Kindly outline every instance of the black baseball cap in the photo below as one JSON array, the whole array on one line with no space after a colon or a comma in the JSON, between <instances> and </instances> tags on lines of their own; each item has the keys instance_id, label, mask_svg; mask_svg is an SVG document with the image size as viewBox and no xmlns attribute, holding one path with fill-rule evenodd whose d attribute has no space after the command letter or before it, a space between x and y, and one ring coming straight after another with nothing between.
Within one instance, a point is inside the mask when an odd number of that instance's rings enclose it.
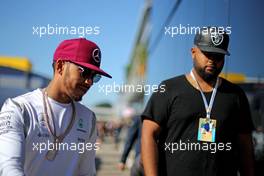
<instances>
[{"instance_id":1,"label":"black baseball cap","mask_svg":"<svg viewBox=\"0 0 264 176\"><path fill-rule=\"evenodd\" d=\"M201 51L208 52L224 54L229 56L230 54L228 50L229 39L229 35L221 28L215 27L204 27L202 28L201 28L200 32L195 35L194 41L194 45L198 47Z\"/></svg>"}]
</instances>

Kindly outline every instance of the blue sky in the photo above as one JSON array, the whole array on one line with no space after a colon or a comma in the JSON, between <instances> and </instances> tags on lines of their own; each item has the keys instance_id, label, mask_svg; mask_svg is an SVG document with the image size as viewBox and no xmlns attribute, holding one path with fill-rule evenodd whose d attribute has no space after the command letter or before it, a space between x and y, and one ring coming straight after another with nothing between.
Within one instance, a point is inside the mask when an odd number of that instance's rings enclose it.
<instances>
[{"instance_id":1,"label":"blue sky","mask_svg":"<svg viewBox=\"0 0 264 176\"><path fill-rule=\"evenodd\" d=\"M264 1L258 0L247 1L243 0L238 3L236 1L228 0L223 0L201 1L191 0L189 1L181 1L180 5L170 22L167 26L175 27L179 27L180 24L186 27L189 26L220 26L225 27L230 26L232 32L230 36L229 50L231 54L228 58L227 56L225 62L224 72L241 73L249 77L253 77L257 78L264 77L264 61L262 57L263 45L264 37L263 32L264 24L264 20L260 20L264 15L263 9ZM167 0L161 3L157 0L154 0L152 11L152 38L151 36L150 46L156 46L155 50L150 52L148 60L147 80L149 84L158 84L165 79L189 72L192 67L192 61L190 49L193 45L194 34L178 35L174 37L162 34L162 36L158 42L154 41L161 31L163 24L177 1Z\"/></svg>"},{"instance_id":2,"label":"blue sky","mask_svg":"<svg viewBox=\"0 0 264 176\"><path fill-rule=\"evenodd\" d=\"M92 1L90 0L59 0L35 1L31 0L25 1L4 0L1 4L0 9L0 37L1 41L0 46L0 55L15 56L20 56L29 58L33 65L33 71L47 76L51 78L52 74L51 63L54 51L59 43L64 39L80 37L77 35L45 35L41 37L38 35L33 35L33 27L48 26L58 26L77 27L81 26L88 27L99 27L99 34L86 35L85 37L97 43L100 47L102 51L102 62L101 67L112 75L113 79L103 78L96 86L96 83L84 98L84 103L90 105L107 101L115 103L118 95L114 92L107 95L99 91L99 85L107 85L120 84L124 83L124 78L125 68L129 60L133 47L144 4L144 0L134 0L130 1L116 0L115 1L103 0ZM262 45L264 38L263 32L264 20L260 20L263 15L263 1L255 0L248 2L244 0L239 3L230 1L230 25L232 28L231 40L229 49L232 55L226 60L226 66L230 72L243 73L248 76L253 77L264 76L263 68L264 61L261 57L262 50ZM159 81L189 71L192 65L190 54L190 49L194 36L187 36L175 38L171 38L163 35L161 40L155 52L150 55L148 63L147 78L149 83L159 83ZM169 25L176 26L180 24L188 24L196 26L219 25L228 26L227 0L217 1L204 1L200 3L194 0L192 1L182 1L179 8L172 21ZM152 26L153 34L161 29L162 24L176 1L171 0L163 1L154 0ZM169 62L165 69L159 65L163 64L163 57Z\"/></svg>"},{"instance_id":3,"label":"blue sky","mask_svg":"<svg viewBox=\"0 0 264 176\"><path fill-rule=\"evenodd\" d=\"M11 56L20 56L29 58L33 65L33 71L52 78L52 70L51 63L54 51L59 42L65 39L80 37L77 35L45 35L41 37L33 33L33 27L46 26L60 26L75 27L84 26L99 27L99 34L86 35L85 37L97 43L102 51L102 62L101 67L113 76L112 80L104 78L99 82L102 85L117 83L122 84L124 80L124 71L130 57L144 4L144 0L135 0L131 1L115 0L116 1L102 0L93 1L89 0L77 0L73 1L67 0L25 1L6 0L1 2L0 11L0 24L1 22L0 37L1 41L0 48L0 55ZM106 96L101 92L98 92L98 85L95 85L84 98L84 103L91 105L105 101L116 102L117 95L113 93Z\"/></svg>"}]
</instances>

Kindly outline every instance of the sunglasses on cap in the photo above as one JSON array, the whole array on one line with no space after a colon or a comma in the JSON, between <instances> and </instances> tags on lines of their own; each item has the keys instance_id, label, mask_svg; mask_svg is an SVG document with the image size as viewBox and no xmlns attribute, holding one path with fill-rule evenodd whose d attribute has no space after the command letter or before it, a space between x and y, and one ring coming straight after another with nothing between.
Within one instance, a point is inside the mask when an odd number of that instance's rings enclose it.
<instances>
[{"instance_id":1,"label":"sunglasses on cap","mask_svg":"<svg viewBox=\"0 0 264 176\"><path fill-rule=\"evenodd\" d=\"M73 62L69 61L66 60L67 63L69 63L73 64L77 66L80 72L80 76L85 79L89 79L93 80L93 83L95 83L99 82L100 78L101 80L101 75L97 74L92 70L85 68L84 68L81 66Z\"/></svg>"},{"instance_id":2,"label":"sunglasses on cap","mask_svg":"<svg viewBox=\"0 0 264 176\"><path fill-rule=\"evenodd\" d=\"M99 82L100 78L101 80L101 75L94 73L94 71L89 69L83 68L83 67L78 65L78 69L79 67L81 77L83 77L85 79L92 79L93 81L93 83L95 83Z\"/></svg>"}]
</instances>

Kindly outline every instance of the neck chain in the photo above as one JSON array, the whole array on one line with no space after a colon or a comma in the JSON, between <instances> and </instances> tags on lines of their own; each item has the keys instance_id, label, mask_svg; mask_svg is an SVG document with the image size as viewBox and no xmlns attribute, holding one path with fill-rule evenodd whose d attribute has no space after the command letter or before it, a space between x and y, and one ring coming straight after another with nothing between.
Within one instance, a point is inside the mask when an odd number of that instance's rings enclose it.
<instances>
[{"instance_id":1,"label":"neck chain","mask_svg":"<svg viewBox=\"0 0 264 176\"><path fill-rule=\"evenodd\" d=\"M43 98L44 114L44 118L46 122L48 130L53 137L54 139L53 148L52 150L48 149L48 151L46 154L46 159L51 161L54 160L58 152L59 145L70 131L73 126L76 116L76 112L74 103L75 102L71 101L72 111L71 120L65 131L65 132L61 133L63 134L57 135L54 120L54 113L50 104L50 102L49 102L46 88L42 90ZM51 117L49 118L48 114L48 110L50 111ZM53 129L52 131L51 125L50 118L52 122Z\"/></svg>"}]
</instances>

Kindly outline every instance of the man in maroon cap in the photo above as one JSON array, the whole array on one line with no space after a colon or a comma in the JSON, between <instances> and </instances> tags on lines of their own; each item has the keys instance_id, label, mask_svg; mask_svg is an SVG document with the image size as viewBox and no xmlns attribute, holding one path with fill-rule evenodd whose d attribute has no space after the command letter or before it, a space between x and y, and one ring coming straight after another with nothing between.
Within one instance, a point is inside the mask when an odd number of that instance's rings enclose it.
<instances>
[{"instance_id":1,"label":"man in maroon cap","mask_svg":"<svg viewBox=\"0 0 264 176\"><path fill-rule=\"evenodd\" d=\"M96 139L97 137L95 124L96 120L94 113L89 109L78 102L94 83L98 81L102 75L110 78L112 77L100 68L101 58L101 52L99 47L94 43L83 38L63 41L56 49L53 62L54 76L52 80L46 88L42 89L38 89L28 93L6 101L1 110L0 117L0 175L5 176L21 176L25 175L29 176L56 175L64 176L73 175L92 176L96 174L95 165L95 151L99 149Z\"/></svg>"}]
</instances>

